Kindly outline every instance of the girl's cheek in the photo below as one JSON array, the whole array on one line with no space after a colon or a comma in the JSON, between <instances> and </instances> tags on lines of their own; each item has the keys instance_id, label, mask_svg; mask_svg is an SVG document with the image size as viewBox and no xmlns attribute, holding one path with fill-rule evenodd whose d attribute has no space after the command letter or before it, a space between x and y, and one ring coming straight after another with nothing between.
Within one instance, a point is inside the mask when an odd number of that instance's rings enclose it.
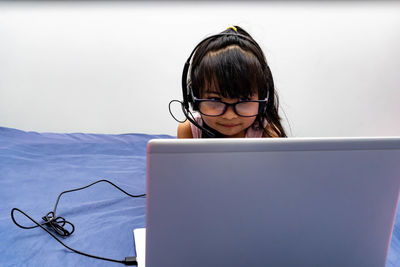
<instances>
[{"instance_id":1,"label":"girl's cheek","mask_svg":"<svg viewBox=\"0 0 400 267\"><path fill-rule=\"evenodd\" d=\"M215 119L212 117L202 117L204 122L209 126L213 126L215 123Z\"/></svg>"}]
</instances>

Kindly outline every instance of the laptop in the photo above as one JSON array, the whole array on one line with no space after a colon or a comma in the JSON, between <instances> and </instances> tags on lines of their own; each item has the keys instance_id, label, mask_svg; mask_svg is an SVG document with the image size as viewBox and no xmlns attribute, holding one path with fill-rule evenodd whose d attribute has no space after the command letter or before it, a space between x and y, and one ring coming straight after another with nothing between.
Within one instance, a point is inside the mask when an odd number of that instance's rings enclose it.
<instances>
[{"instance_id":1,"label":"laptop","mask_svg":"<svg viewBox=\"0 0 400 267\"><path fill-rule=\"evenodd\" d=\"M147 194L145 248L145 267L172 266L313 266L371 266L384 267L389 249L399 197L400 183L400 137L380 137L376 138L300 138L248 139L159 139L149 141L147 149ZM144 259L138 259L139 267L144 267Z\"/></svg>"}]
</instances>

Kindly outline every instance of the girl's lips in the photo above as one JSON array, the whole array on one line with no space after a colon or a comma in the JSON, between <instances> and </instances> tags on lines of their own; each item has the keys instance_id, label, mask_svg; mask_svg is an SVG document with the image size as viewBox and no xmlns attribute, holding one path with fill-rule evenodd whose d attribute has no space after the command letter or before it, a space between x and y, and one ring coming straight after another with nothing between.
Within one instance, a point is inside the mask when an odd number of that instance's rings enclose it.
<instances>
[{"instance_id":1,"label":"girl's lips","mask_svg":"<svg viewBox=\"0 0 400 267\"><path fill-rule=\"evenodd\" d=\"M239 125L240 124L219 124L222 126L228 128L232 128Z\"/></svg>"}]
</instances>

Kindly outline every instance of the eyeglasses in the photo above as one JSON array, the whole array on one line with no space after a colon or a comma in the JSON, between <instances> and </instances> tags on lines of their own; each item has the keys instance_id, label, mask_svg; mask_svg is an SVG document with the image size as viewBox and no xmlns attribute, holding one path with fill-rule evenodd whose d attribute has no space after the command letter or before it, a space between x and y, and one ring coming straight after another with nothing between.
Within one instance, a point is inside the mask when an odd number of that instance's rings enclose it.
<instances>
[{"instance_id":1,"label":"eyeglasses","mask_svg":"<svg viewBox=\"0 0 400 267\"><path fill-rule=\"evenodd\" d=\"M206 116L220 116L224 114L229 106L232 106L234 111L238 116L247 117L253 117L258 115L263 109L268 99L260 100L247 100L239 101L235 103L227 103L220 100L210 99L198 99L194 97L193 98L195 106L197 106L200 113Z\"/></svg>"}]
</instances>

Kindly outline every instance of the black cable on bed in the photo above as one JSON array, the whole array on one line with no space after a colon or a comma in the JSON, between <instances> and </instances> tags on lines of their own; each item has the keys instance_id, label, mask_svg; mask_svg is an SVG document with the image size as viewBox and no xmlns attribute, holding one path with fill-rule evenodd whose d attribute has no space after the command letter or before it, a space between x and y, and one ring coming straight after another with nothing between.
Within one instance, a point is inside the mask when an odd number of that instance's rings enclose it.
<instances>
[{"instance_id":1,"label":"black cable on bed","mask_svg":"<svg viewBox=\"0 0 400 267\"><path fill-rule=\"evenodd\" d=\"M66 193L82 190L87 188L95 184L102 182L108 183L112 185L127 195L136 198L141 197L145 197L145 194L137 195L133 195L128 193L113 183L107 180L100 180L93 183L83 187L75 189L65 191L59 194L54 209L42 217L44 223L39 223L32 218L24 212L16 207L11 210L11 217L13 222L19 227L25 229L32 229L38 227L42 228L44 230L65 247L70 250L76 253L93 258L108 261L125 264L126 265L137 265L136 257L127 257L123 260L118 260L106 258L85 253L74 249L66 245L47 229L42 226L46 226L54 230L54 232L60 236L66 237L71 235L75 229L74 225L66 220L62 217L56 217L56 212L59 201L62 195ZM26 226L20 225L15 219L14 212L17 211L24 215L33 222L36 224L33 226ZM71 229L69 230L63 226L69 225Z\"/></svg>"}]
</instances>

